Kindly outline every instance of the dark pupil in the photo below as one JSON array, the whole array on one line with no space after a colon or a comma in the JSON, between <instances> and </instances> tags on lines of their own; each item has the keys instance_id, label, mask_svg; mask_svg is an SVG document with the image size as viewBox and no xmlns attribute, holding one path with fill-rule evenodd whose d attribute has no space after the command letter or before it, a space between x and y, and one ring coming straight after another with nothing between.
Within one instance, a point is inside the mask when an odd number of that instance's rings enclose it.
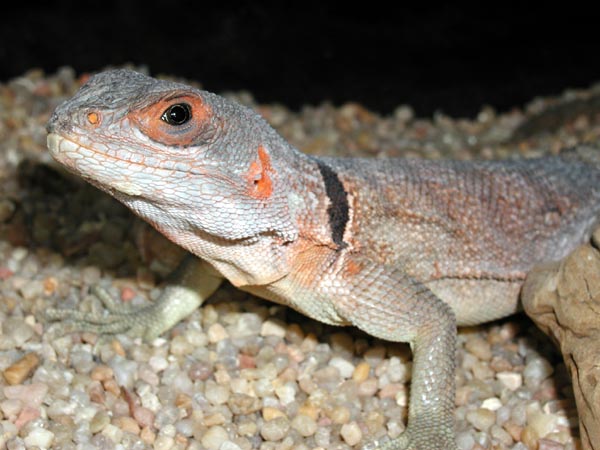
<instances>
[{"instance_id":1,"label":"dark pupil","mask_svg":"<svg viewBox=\"0 0 600 450\"><path fill-rule=\"evenodd\" d=\"M181 104L176 104L169 107L165 112L161 118L171 125L181 125L187 122L191 117L191 113L189 105L183 103Z\"/></svg>"}]
</instances>

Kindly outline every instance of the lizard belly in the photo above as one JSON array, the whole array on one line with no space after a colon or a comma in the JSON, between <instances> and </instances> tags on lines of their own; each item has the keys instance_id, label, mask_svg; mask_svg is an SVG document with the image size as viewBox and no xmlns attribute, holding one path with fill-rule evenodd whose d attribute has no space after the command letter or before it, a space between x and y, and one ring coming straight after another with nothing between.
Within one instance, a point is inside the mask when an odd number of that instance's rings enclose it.
<instances>
[{"instance_id":1,"label":"lizard belly","mask_svg":"<svg viewBox=\"0 0 600 450\"><path fill-rule=\"evenodd\" d=\"M341 326L350 325L350 323L341 317L334 306L334 302L329 300L327 296L320 293L297 284L290 277L286 277L267 286L243 286L241 289L254 295L274 302L283 305L288 306L305 315L313 319L330 325Z\"/></svg>"},{"instance_id":2,"label":"lizard belly","mask_svg":"<svg viewBox=\"0 0 600 450\"><path fill-rule=\"evenodd\" d=\"M446 303L454 310L458 326L474 325L498 319L510 315L519 311L519 296L522 285L522 280L467 279L457 279L448 278L429 281L424 284L436 295Z\"/></svg>"}]
</instances>

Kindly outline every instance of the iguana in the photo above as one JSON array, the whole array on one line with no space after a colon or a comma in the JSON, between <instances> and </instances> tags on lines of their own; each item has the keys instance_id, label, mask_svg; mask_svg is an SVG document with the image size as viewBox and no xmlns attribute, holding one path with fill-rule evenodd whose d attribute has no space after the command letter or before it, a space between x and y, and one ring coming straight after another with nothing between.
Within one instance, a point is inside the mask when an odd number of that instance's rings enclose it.
<instances>
[{"instance_id":1,"label":"iguana","mask_svg":"<svg viewBox=\"0 0 600 450\"><path fill-rule=\"evenodd\" d=\"M48 124L48 146L54 158L65 167L116 198L194 256L185 261L178 279L151 308L125 313L114 307L104 323L76 312L52 311L52 319L76 320L79 327L102 333L130 332L151 339L172 327L209 297L225 278L242 290L295 309L315 319L332 325L353 325L380 339L410 343L414 359L407 429L400 437L382 446L387 449L456 449L453 427L456 327L498 319L517 311L520 289L529 270L538 263L561 259L589 237L600 214L600 149L584 145L550 157L496 161L440 161L409 159L342 158L307 156L291 146L256 112L217 95L174 82L157 80L129 70L113 70L93 75L74 97L57 107Z\"/></svg>"}]
</instances>

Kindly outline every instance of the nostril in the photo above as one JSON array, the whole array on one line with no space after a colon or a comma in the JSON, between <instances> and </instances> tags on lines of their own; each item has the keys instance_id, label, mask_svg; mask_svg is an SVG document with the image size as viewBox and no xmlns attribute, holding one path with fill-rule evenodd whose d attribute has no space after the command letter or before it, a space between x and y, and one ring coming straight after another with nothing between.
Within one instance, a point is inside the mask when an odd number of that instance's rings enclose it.
<instances>
[{"instance_id":1,"label":"nostril","mask_svg":"<svg viewBox=\"0 0 600 450\"><path fill-rule=\"evenodd\" d=\"M47 133L53 133L56 127L57 118L57 114L54 112L50 118L46 125L46 129Z\"/></svg>"},{"instance_id":2,"label":"nostril","mask_svg":"<svg viewBox=\"0 0 600 450\"><path fill-rule=\"evenodd\" d=\"M99 125L100 121L100 116L98 113L94 112L91 112L87 114L87 120L90 124L95 126Z\"/></svg>"}]
</instances>

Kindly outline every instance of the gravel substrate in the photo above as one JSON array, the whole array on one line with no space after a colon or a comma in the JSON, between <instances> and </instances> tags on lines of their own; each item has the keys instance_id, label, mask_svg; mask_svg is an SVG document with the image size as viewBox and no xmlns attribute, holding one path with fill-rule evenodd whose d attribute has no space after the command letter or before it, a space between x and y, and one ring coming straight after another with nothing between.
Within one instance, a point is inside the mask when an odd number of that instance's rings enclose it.
<instances>
[{"instance_id":1,"label":"gravel substrate","mask_svg":"<svg viewBox=\"0 0 600 450\"><path fill-rule=\"evenodd\" d=\"M99 285L123 301L142 305L158 296L161 282L183 255L183 251L165 240L114 200L60 169L51 159L45 147L45 124L56 104L74 93L83 80L67 68L48 76L35 70L0 87L0 372L0 448L113 449L201 449L216 450L351 449L375 440L398 436L404 428L412 356L407 346L379 341L354 329L326 327L289 309L258 299L225 285L205 306L150 345L121 335L102 339L90 333L67 333L42 319L44 310L54 307L101 312L101 302L90 294L90 286ZM384 118L356 104L307 106L297 113L278 105L257 105L248 93L225 94L258 109L287 139L306 153L363 156L402 156L436 158L501 158L545 154L579 142L600 140L600 86L588 90L568 92L557 98L533 100L527 108L500 115L485 106L475 120L454 119L439 113L431 120L415 118L410 106L399 106L393 115ZM579 449L577 417L569 378L554 346L522 315L491 324L459 331L456 414L459 449Z\"/></svg>"}]
</instances>

